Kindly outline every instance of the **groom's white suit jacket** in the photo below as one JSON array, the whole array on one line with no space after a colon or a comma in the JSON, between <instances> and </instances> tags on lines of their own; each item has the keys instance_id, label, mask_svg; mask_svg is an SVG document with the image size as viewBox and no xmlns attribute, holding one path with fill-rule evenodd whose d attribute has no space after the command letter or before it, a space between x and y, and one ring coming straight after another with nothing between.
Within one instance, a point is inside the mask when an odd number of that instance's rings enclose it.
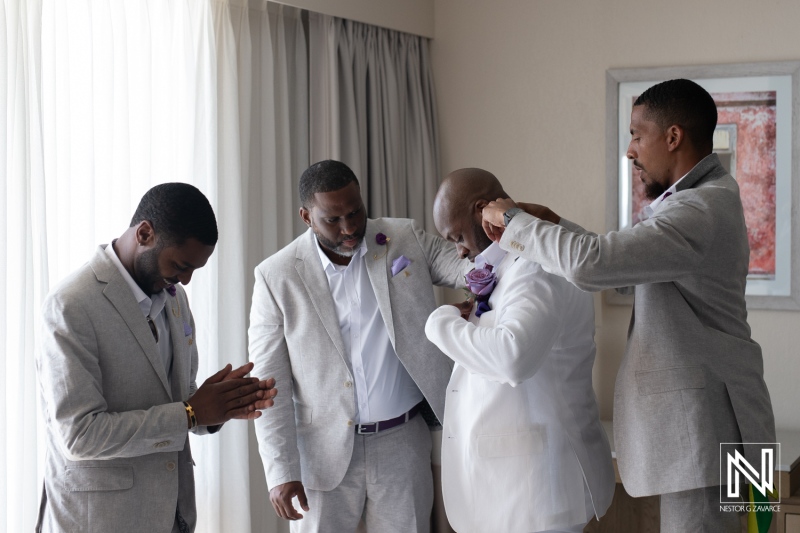
<instances>
[{"instance_id":1,"label":"groom's white suit jacket","mask_svg":"<svg viewBox=\"0 0 800 533\"><path fill-rule=\"evenodd\" d=\"M612 501L615 485L609 445L600 421L592 383L592 368L595 355L593 296L581 291L564 279L543 271L541 266L500 250L495 244L481 254L495 269L499 281L489 300L492 310L464 321L454 306L442 306L430 316L425 327L428 338L457 363L447 388L442 455L444 501L449 521L458 533L501 531L509 533L528 533L586 523L592 515L603 516Z\"/></svg>"}]
</instances>

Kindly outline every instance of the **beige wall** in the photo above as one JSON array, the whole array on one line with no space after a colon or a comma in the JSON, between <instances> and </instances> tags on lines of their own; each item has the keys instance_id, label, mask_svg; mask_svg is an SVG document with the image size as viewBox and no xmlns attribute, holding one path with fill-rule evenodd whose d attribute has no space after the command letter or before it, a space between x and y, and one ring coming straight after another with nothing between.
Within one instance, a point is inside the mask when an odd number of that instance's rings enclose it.
<instances>
[{"instance_id":1,"label":"beige wall","mask_svg":"<svg viewBox=\"0 0 800 533\"><path fill-rule=\"evenodd\" d=\"M435 37L432 50L439 109L443 172L465 166L478 166L494 171L514 197L539 202L594 231L605 232L605 70L611 68L790 60L800 58L800 2L732 0L677 0L670 2L622 0L536 0L502 1L434 0ZM798 379L800 369L800 313L753 311L749 316L754 338L764 349L765 373L779 426L800 429ZM604 418L611 418L614 377L624 348L631 308L606 305L596 298L598 355L595 370L595 384Z\"/></svg>"}]
</instances>

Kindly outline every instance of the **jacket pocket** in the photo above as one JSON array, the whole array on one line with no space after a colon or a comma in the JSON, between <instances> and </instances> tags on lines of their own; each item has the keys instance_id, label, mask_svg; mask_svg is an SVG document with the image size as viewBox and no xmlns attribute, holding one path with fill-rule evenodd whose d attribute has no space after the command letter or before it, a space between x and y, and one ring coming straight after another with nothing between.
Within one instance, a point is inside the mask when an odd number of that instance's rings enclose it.
<instances>
[{"instance_id":1,"label":"jacket pocket","mask_svg":"<svg viewBox=\"0 0 800 533\"><path fill-rule=\"evenodd\" d=\"M477 441L478 455L482 458L494 458L530 455L542 453L544 447L543 436L540 430L533 430L513 434L493 435L479 435Z\"/></svg>"},{"instance_id":2,"label":"jacket pocket","mask_svg":"<svg viewBox=\"0 0 800 533\"><path fill-rule=\"evenodd\" d=\"M64 483L65 490L72 492L125 490L133 487L134 475L132 466L85 467L81 466L70 466L65 468Z\"/></svg>"},{"instance_id":3,"label":"jacket pocket","mask_svg":"<svg viewBox=\"0 0 800 533\"><path fill-rule=\"evenodd\" d=\"M705 379L704 372L701 366L687 366L650 371L644 371L636 372L636 378L638 390L640 395L649 395L673 391L688 389L696 389L705 388Z\"/></svg>"},{"instance_id":4,"label":"jacket pocket","mask_svg":"<svg viewBox=\"0 0 800 533\"><path fill-rule=\"evenodd\" d=\"M312 421L312 407L300 403L296 401L294 405L295 409L295 413L296 423L298 427L301 426L310 425Z\"/></svg>"}]
</instances>

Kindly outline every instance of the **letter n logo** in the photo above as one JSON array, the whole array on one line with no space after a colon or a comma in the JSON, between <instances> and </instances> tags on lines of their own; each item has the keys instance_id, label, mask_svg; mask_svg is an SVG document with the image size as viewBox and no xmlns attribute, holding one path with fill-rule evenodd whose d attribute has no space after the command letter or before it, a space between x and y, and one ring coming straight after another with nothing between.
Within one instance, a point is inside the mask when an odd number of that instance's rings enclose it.
<instances>
[{"instance_id":1,"label":"letter n logo","mask_svg":"<svg viewBox=\"0 0 800 533\"><path fill-rule=\"evenodd\" d=\"M748 491L744 483L747 482L763 494L780 492L779 486L776 492L775 475L775 469L780 460L780 443L745 444L741 443L721 443L720 448L720 467L721 503L729 503L740 504L745 503L749 500ZM753 465L744 457L743 450L751 457L760 457L760 464Z\"/></svg>"}]
</instances>

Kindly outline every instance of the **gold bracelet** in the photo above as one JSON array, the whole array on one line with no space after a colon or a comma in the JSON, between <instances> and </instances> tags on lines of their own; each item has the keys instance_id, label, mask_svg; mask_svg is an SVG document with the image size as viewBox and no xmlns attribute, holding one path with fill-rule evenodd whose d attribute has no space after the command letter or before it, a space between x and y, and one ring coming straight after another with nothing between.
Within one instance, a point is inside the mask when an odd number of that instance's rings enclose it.
<instances>
[{"instance_id":1,"label":"gold bracelet","mask_svg":"<svg viewBox=\"0 0 800 533\"><path fill-rule=\"evenodd\" d=\"M188 402L184 401L183 404L184 404L187 415L189 418L191 425L190 429L194 429L197 425L197 419L194 411L192 407Z\"/></svg>"}]
</instances>

